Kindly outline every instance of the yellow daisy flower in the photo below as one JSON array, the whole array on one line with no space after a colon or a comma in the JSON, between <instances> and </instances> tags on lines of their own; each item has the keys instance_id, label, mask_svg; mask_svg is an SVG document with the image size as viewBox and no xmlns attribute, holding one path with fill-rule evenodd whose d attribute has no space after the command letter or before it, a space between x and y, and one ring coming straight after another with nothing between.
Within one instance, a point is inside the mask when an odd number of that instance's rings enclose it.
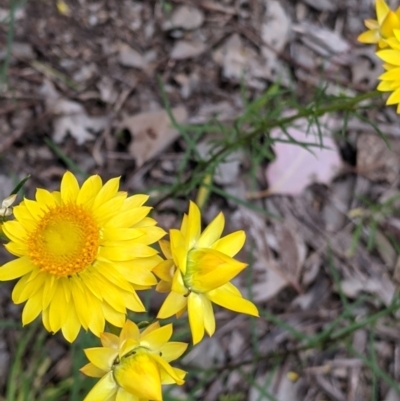
<instances>
[{"instance_id":1,"label":"yellow daisy flower","mask_svg":"<svg viewBox=\"0 0 400 401\"><path fill-rule=\"evenodd\" d=\"M17 304L26 302L22 315L23 325L29 324L41 313L44 326L50 332L62 331L65 338L71 342L78 336L81 326L99 336L107 321L121 328L126 320L126 309L138 312L146 310L134 289L146 289L158 283L151 271L162 259L157 255L157 251L148 245L157 241L164 235L164 231L156 226L156 222L147 216L151 208L142 205L149 199L146 195L127 196L127 192L119 192L119 178L113 178L103 185L100 176L94 175L87 179L81 187L72 173L68 172L62 178L60 191L51 192L37 188L36 200L26 199L13 209L15 220L3 223L3 231L10 240L5 246L10 253L18 257L0 268L0 281L20 278L13 290L12 299Z\"/></svg>"},{"instance_id":2,"label":"yellow daisy flower","mask_svg":"<svg viewBox=\"0 0 400 401\"><path fill-rule=\"evenodd\" d=\"M170 248L167 242L161 242L162 249L167 259L159 265L153 271L162 281L158 286L158 291L171 291L165 300L159 312L157 317L162 319L167 318L175 314L180 315L187 309L190 326L194 345L203 339L205 330L211 337L215 330L215 320L213 311L212 302L233 311L258 316L257 308L253 303L243 298L238 289L230 281L248 265L233 259L245 243L245 233L241 231L234 232L220 239L224 226L224 217L221 212L208 226L201 234L201 218L199 208L191 201L188 215L184 217L180 231L175 229L170 230Z\"/></svg>"},{"instance_id":3,"label":"yellow daisy flower","mask_svg":"<svg viewBox=\"0 0 400 401\"><path fill-rule=\"evenodd\" d=\"M162 401L162 384L174 384L182 385L186 374L183 370L173 367L168 363L178 358L186 351L187 344L179 342L169 342L173 331L172 324L161 327L157 321L140 333L138 326L128 319L122 329L119 337L110 333L101 333L100 338L103 347L86 349L85 353L90 362L80 370L85 374L92 377L101 377L101 379L87 395L84 401L146 401L151 400Z\"/></svg>"},{"instance_id":4,"label":"yellow daisy flower","mask_svg":"<svg viewBox=\"0 0 400 401\"><path fill-rule=\"evenodd\" d=\"M368 30L359 35L357 39L359 42L371 44L376 43L380 49L388 46L384 39L392 37L394 29L400 29L400 6L396 11L392 11L384 0L376 0L375 6L376 10L377 20L367 19L364 22Z\"/></svg>"},{"instance_id":5,"label":"yellow daisy flower","mask_svg":"<svg viewBox=\"0 0 400 401\"><path fill-rule=\"evenodd\" d=\"M388 92L392 92L386 103L388 105L398 104L397 109L397 113L400 113L400 30L396 29L394 31L394 37L386 40L389 47L376 53L378 57L382 59L385 63L383 66L386 71L379 78L381 81L377 88L379 91Z\"/></svg>"}]
</instances>

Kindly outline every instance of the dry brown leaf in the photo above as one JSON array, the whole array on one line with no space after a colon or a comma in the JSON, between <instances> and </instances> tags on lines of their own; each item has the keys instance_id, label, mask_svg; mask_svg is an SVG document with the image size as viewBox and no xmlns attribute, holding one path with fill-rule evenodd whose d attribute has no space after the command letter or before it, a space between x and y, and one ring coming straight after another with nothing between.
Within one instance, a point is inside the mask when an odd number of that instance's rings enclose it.
<instances>
[{"instance_id":1,"label":"dry brown leaf","mask_svg":"<svg viewBox=\"0 0 400 401\"><path fill-rule=\"evenodd\" d=\"M357 168L359 173L371 180L376 181L385 181L393 184L397 180L400 173L400 164L399 160L400 152L400 141L397 139L388 139L391 149L388 146L382 138L375 134L362 134L358 136L357 145Z\"/></svg>"},{"instance_id":2,"label":"dry brown leaf","mask_svg":"<svg viewBox=\"0 0 400 401\"><path fill-rule=\"evenodd\" d=\"M281 224L275 223L275 228L277 236L277 242L278 246L280 270L284 277L298 292L302 292L299 282L301 272L306 256L307 250L304 242L301 236L297 234L295 230L287 224Z\"/></svg>"},{"instance_id":3,"label":"dry brown leaf","mask_svg":"<svg viewBox=\"0 0 400 401\"><path fill-rule=\"evenodd\" d=\"M263 375L256 378L256 382L259 386L252 386L249 395L249 401L260 401L258 400L266 401L272 398L267 398L262 395L266 393L274 396L273 400L280 401L300 401L304 398L300 396L300 389L302 385L303 379L295 381L290 380L287 375L287 367L282 366L273 372L270 371ZM264 392L260 391L260 388L265 390Z\"/></svg>"},{"instance_id":4,"label":"dry brown leaf","mask_svg":"<svg viewBox=\"0 0 400 401\"><path fill-rule=\"evenodd\" d=\"M55 143L61 143L69 133L75 139L78 145L80 145L95 138L94 134L103 130L106 126L108 122L108 117L93 117L88 115L83 107L80 103L63 98L61 96L50 81L46 80L43 86L42 91L46 99L46 106L47 110L54 115L53 126L53 139Z\"/></svg>"},{"instance_id":5,"label":"dry brown leaf","mask_svg":"<svg viewBox=\"0 0 400 401\"><path fill-rule=\"evenodd\" d=\"M176 129L172 127L168 113L164 110L142 113L127 117L122 122L120 128L129 130L133 139L129 147L129 152L135 159L138 167L142 166L145 162L151 159L178 138L179 133ZM187 117L186 107L180 106L171 110L174 117L179 124L185 123Z\"/></svg>"},{"instance_id":6,"label":"dry brown leaf","mask_svg":"<svg viewBox=\"0 0 400 401\"><path fill-rule=\"evenodd\" d=\"M183 60L188 58L197 57L207 49L204 43L199 41L191 41L179 40L174 46L172 50L170 55L171 59L178 60Z\"/></svg>"},{"instance_id":7,"label":"dry brown leaf","mask_svg":"<svg viewBox=\"0 0 400 401\"><path fill-rule=\"evenodd\" d=\"M132 67L140 69L144 68L145 64L146 64L144 59L143 57L139 52L132 48L128 45L124 43L120 43L118 46L119 49L118 60L120 64L126 67Z\"/></svg>"},{"instance_id":8,"label":"dry brown leaf","mask_svg":"<svg viewBox=\"0 0 400 401\"><path fill-rule=\"evenodd\" d=\"M176 8L173 12L170 18L163 25L163 29L166 30L180 28L187 30L193 30L199 28L203 24L204 20L204 13L199 9L195 7L185 5L181 5Z\"/></svg>"},{"instance_id":9,"label":"dry brown leaf","mask_svg":"<svg viewBox=\"0 0 400 401\"><path fill-rule=\"evenodd\" d=\"M302 290L299 282L301 270L304 263L306 251L305 245L301 238L289 226L280 225L275 234L272 230L267 227L265 222L257 213L241 207L232 217L233 221L237 221L241 228L245 229L248 234L247 243L256 245L252 248L254 262L253 267L256 277L252 289L254 300L257 302L266 301L273 298L284 288L291 286L301 294ZM280 254L278 259L275 258L271 248L274 248Z\"/></svg>"}]
</instances>

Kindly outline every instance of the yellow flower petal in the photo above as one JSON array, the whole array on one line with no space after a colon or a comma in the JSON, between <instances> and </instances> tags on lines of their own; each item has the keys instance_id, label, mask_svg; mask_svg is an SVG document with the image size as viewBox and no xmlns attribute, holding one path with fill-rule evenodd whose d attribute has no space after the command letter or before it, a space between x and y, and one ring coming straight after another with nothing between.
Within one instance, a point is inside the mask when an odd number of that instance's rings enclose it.
<instances>
[{"instance_id":1,"label":"yellow flower petal","mask_svg":"<svg viewBox=\"0 0 400 401\"><path fill-rule=\"evenodd\" d=\"M54 197L52 196L50 192L44 189L38 188L36 191L35 197L37 202L48 208L54 207L58 204Z\"/></svg>"},{"instance_id":2,"label":"yellow flower petal","mask_svg":"<svg viewBox=\"0 0 400 401\"><path fill-rule=\"evenodd\" d=\"M123 210L129 210L133 208L137 208L143 206L144 203L148 201L149 197L148 195L142 194L138 194L128 197L125 203Z\"/></svg>"},{"instance_id":3,"label":"yellow flower petal","mask_svg":"<svg viewBox=\"0 0 400 401\"><path fill-rule=\"evenodd\" d=\"M90 348L84 350L86 356L93 365L102 370L106 372L110 370L114 363L118 355L118 351L115 349L100 347L95 348Z\"/></svg>"},{"instance_id":4,"label":"yellow flower petal","mask_svg":"<svg viewBox=\"0 0 400 401\"><path fill-rule=\"evenodd\" d=\"M368 29L373 30L378 30L379 28L379 24L377 20L367 19L365 20L364 21L365 25Z\"/></svg>"},{"instance_id":5,"label":"yellow flower petal","mask_svg":"<svg viewBox=\"0 0 400 401\"><path fill-rule=\"evenodd\" d=\"M64 324L61 329L62 333L66 340L70 342L71 344L76 339L79 333L81 326L81 324L78 318L76 311L74 307L69 307L66 312L67 316Z\"/></svg>"},{"instance_id":6,"label":"yellow flower petal","mask_svg":"<svg viewBox=\"0 0 400 401\"><path fill-rule=\"evenodd\" d=\"M163 254L166 259L172 259L172 256L170 248L170 242L165 240L160 240L159 243L161 250Z\"/></svg>"},{"instance_id":7,"label":"yellow flower petal","mask_svg":"<svg viewBox=\"0 0 400 401\"><path fill-rule=\"evenodd\" d=\"M400 78L400 67L397 67L387 71L380 76L379 79L385 81L392 81Z\"/></svg>"},{"instance_id":8,"label":"yellow flower petal","mask_svg":"<svg viewBox=\"0 0 400 401\"><path fill-rule=\"evenodd\" d=\"M20 221L24 221L23 227L24 227L26 231L31 232L35 230L37 224L36 222L31 215L27 210L26 207L21 204L13 208L13 213L15 218L18 222ZM8 221L7 224L11 223L13 221Z\"/></svg>"},{"instance_id":9,"label":"yellow flower petal","mask_svg":"<svg viewBox=\"0 0 400 401\"><path fill-rule=\"evenodd\" d=\"M399 87L391 94L387 100L386 104L389 105L400 103L400 87Z\"/></svg>"},{"instance_id":10,"label":"yellow flower petal","mask_svg":"<svg viewBox=\"0 0 400 401\"><path fill-rule=\"evenodd\" d=\"M152 271L153 273L157 275L157 277L166 282L172 282L172 278L175 271L174 266L175 266L173 260L169 259L171 260L165 260L156 265Z\"/></svg>"},{"instance_id":11,"label":"yellow flower petal","mask_svg":"<svg viewBox=\"0 0 400 401\"><path fill-rule=\"evenodd\" d=\"M161 356L168 362L170 362L179 358L186 350L188 346L188 344L180 342L169 342L165 344L160 348Z\"/></svg>"},{"instance_id":12,"label":"yellow flower petal","mask_svg":"<svg viewBox=\"0 0 400 401\"><path fill-rule=\"evenodd\" d=\"M137 349L140 345L139 341L136 340L131 338L129 338L122 342L121 343L119 350L119 358L121 361L123 357L127 358L131 355L136 353L135 349Z\"/></svg>"},{"instance_id":13,"label":"yellow flower petal","mask_svg":"<svg viewBox=\"0 0 400 401\"><path fill-rule=\"evenodd\" d=\"M0 269L0 281L6 281L13 280L31 272L34 268L30 261L27 257L23 257L10 261L3 265Z\"/></svg>"},{"instance_id":14,"label":"yellow flower petal","mask_svg":"<svg viewBox=\"0 0 400 401\"><path fill-rule=\"evenodd\" d=\"M387 14L380 28L381 35L385 38L388 38L394 35L393 29L398 29L400 27L400 23L399 19L396 14L392 11L390 10Z\"/></svg>"},{"instance_id":15,"label":"yellow flower petal","mask_svg":"<svg viewBox=\"0 0 400 401\"><path fill-rule=\"evenodd\" d=\"M115 401L141 401L139 398L132 394L126 391L122 388L119 388L117 393L116 396Z\"/></svg>"},{"instance_id":16,"label":"yellow flower petal","mask_svg":"<svg viewBox=\"0 0 400 401\"><path fill-rule=\"evenodd\" d=\"M52 298L51 302L49 306L49 321L52 332L56 332L60 330L64 323L66 319L66 315L65 311L67 310L67 303L66 298L62 284L56 282L54 286L55 288L54 294Z\"/></svg>"},{"instance_id":17,"label":"yellow flower petal","mask_svg":"<svg viewBox=\"0 0 400 401\"><path fill-rule=\"evenodd\" d=\"M210 247L220 238L223 231L225 222L223 214L219 213L201 234L199 239L196 244L196 248L206 248Z\"/></svg>"},{"instance_id":18,"label":"yellow flower petal","mask_svg":"<svg viewBox=\"0 0 400 401\"><path fill-rule=\"evenodd\" d=\"M188 297L188 313L190 328L191 330L193 343L194 345L200 342L204 336L204 329L205 331L204 322L204 309L202 300L201 296L197 294L192 292Z\"/></svg>"},{"instance_id":19,"label":"yellow flower petal","mask_svg":"<svg viewBox=\"0 0 400 401\"><path fill-rule=\"evenodd\" d=\"M77 180L73 174L71 172L67 171L64 175L62 179L60 188L61 198L64 203L72 202L76 200L77 197L79 192L79 185Z\"/></svg>"},{"instance_id":20,"label":"yellow flower petal","mask_svg":"<svg viewBox=\"0 0 400 401\"><path fill-rule=\"evenodd\" d=\"M42 310L42 298L40 293L36 293L34 296L30 297L24 307L22 315L22 322L23 326L24 326L30 323L38 317Z\"/></svg>"},{"instance_id":21,"label":"yellow flower petal","mask_svg":"<svg viewBox=\"0 0 400 401\"><path fill-rule=\"evenodd\" d=\"M29 199L24 198L24 205L29 213L31 218L32 218L37 221L44 213L44 209L47 209L43 207L37 202Z\"/></svg>"},{"instance_id":22,"label":"yellow flower petal","mask_svg":"<svg viewBox=\"0 0 400 401\"><path fill-rule=\"evenodd\" d=\"M181 385L185 382L184 381L180 376L175 370L176 369L172 368L166 360L160 356L152 352L151 357L151 358L155 360L159 366L167 375L171 377L176 384Z\"/></svg>"},{"instance_id":23,"label":"yellow flower petal","mask_svg":"<svg viewBox=\"0 0 400 401\"><path fill-rule=\"evenodd\" d=\"M128 358L122 363L116 366L114 372L114 376L119 386L138 397L147 400L162 401L161 384L160 373L156 363L150 356L145 353L135 354L134 357Z\"/></svg>"},{"instance_id":24,"label":"yellow flower petal","mask_svg":"<svg viewBox=\"0 0 400 401\"><path fill-rule=\"evenodd\" d=\"M383 81L382 82L381 81L376 89L383 92L392 91L393 87L392 81Z\"/></svg>"},{"instance_id":25,"label":"yellow flower petal","mask_svg":"<svg viewBox=\"0 0 400 401\"><path fill-rule=\"evenodd\" d=\"M24 302L31 296L33 296L42 286L44 281L40 282L36 285L36 280L29 281L30 277L33 273L27 274L20 279L16 284L13 290L12 295L12 301L17 304Z\"/></svg>"},{"instance_id":26,"label":"yellow flower petal","mask_svg":"<svg viewBox=\"0 0 400 401\"><path fill-rule=\"evenodd\" d=\"M400 50L400 42L397 38L393 37L392 37L385 40L388 46L392 49L396 50Z\"/></svg>"},{"instance_id":27,"label":"yellow flower petal","mask_svg":"<svg viewBox=\"0 0 400 401\"><path fill-rule=\"evenodd\" d=\"M91 363L88 363L88 364L81 368L80 371L86 375L90 377L102 377L108 372L99 368Z\"/></svg>"},{"instance_id":28,"label":"yellow flower petal","mask_svg":"<svg viewBox=\"0 0 400 401\"><path fill-rule=\"evenodd\" d=\"M370 30L360 34L357 38L357 42L358 41L362 43L370 44L377 43L379 40L380 36L378 30Z\"/></svg>"},{"instance_id":29,"label":"yellow flower petal","mask_svg":"<svg viewBox=\"0 0 400 401\"><path fill-rule=\"evenodd\" d=\"M148 215L151 209L150 207L141 207L137 208L122 212L112 218L106 223L106 227L110 226L121 227L131 227L135 226L144 218Z\"/></svg>"},{"instance_id":30,"label":"yellow flower petal","mask_svg":"<svg viewBox=\"0 0 400 401\"><path fill-rule=\"evenodd\" d=\"M187 271L193 271L192 276L189 276L187 281L194 290L198 292L206 292L219 287L225 284L231 280L245 268L247 264L238 261L218 251L211 249L197 249L190 252L190 264Z\"/></svg>"},{"instance_id":31,"label":"yellow flower petal","mask_svg":"<svg viewBox=\"0 0 400 401\"><path fill-rule=\"evenodd\" d=\"M120 177L116 177L116 178L111 179L104 184L96 196L93 204L92 209L95 210L108 201L112 198L115 197L118 191Z\"/></svg>"},{"instance_id":32,"label":"yellow flower petal","mask_svg":"<svg viewBox=\"0 0 400 401\"><path fill-rule=\"evenodd\" d=\"M20 245L25 246L26 240L28 236L28 232L25 227L20 224L19 222L15 221L8 221L3 224L3 230L6 235L10 240L15 242L19 244Z\"/></svg>"},{"instance_id":33,"label":"yellow flower petal","mask_svg":"<svg viewBox=\"0 0 400 401\"><path fill-rule=\"evenodd\" d=\"M113 373L110 372L102 378L100 380L92 389L83 401L93 401L108 400L112 400L112 397L116 394L117 390L117 385L113 377Z\"/></svg>"},{"instance_id":34,"label":"yellow flower petal","mask_svg":"<svg viewBox=\"0 0 400 401\"><path fill-rule=\"evenodd\" d=\"M206 295L208 299L217 304L227 309L237 312L241 313L245 313L254 316L259 316L258 310L254 304L250 301L236 295L231 292L229 288L223 286L207 293Z\"/></svg>"},{"instance_id":35,"label":"yellow flower petal","mask_svg":"<svg viewBox=\"0 0 400 401\"><path fill-rule=\"evenodd\" d=\"M165 370L161 370L161 380L162 384L175 384L176 382ZM178 368L173 368L175 377L176 376L179 377L179 378L182 382L186 375L186 372Z\"/></svg>"},{"instance_id":36,"label":"yellow flower petal","mask_svg":"<svg viewBox=\"0 0 400 401\"><path fill-rule=\"evenodd\" d=\"M186 296L190 289L186 287L186 285L183 280L183 277L179 270L176 270L173 276L171 286L172 291L173 291L184 296Z\"/></svg>"},{"instance_id":37,"label":"yellow flower petal","mask_svg":"<svg viewBox=\"0 0 400 401\"><path fill-rule=\"evenodd\" d=\"M105 333L101 333L100 338L102 346L108 348L112 348L117 349L119 345L119 337L116 335L111 333L103 332Z\"/></svg>"},{"instance_id":38,"label":"yellow flower petal","mask_svg":"<svg viewBox=\"0 0 400 401\"><path fill-rule=\"evenodd\" d=\"M27 247L19 242L12 242L10 241L4 245L8 252L16 256L22 257L26 255L27 251ZM3 228L4 230L4 225L6 224L3 224Z\"/></svg>"},{"instance_id":39,"label":"yellow flower petal","mask_svg":"<svg viewBox=\"0 0 400 401\"><path fill-rule=\"evenodd\" d=\"M224 237L223 237L213 244L212 248L218 251L231 257L235 256L239 252L243 246L245 242L246 238L245 232L241 230L242 231L237 231L230 234Z\"/></svg>"},{"instance_id":40,"label":"yellow flower petal","mask_svg":"<svg viewBox=\"0 0 400 401\"><path fill-rule=\"evenodd\" d=\"M168 324L153 331L141 337L140 343L141 345L150 349L157 350L163 345L168 342L172 335L173 329L172 324Z\"/></svg>"},{"instance_id":41,"label":"yellow flower petal","mask_svg":"<svg viewBox=\"0 0 400 401\"><path fill-rule=\"evenodd\" d=\"M144 312L145 308L143 304L138 296L136 292L126 292L124 291L122 295L123 295L125 302L126 302L127 308L135 312Z\"/></svg>"},{"instance_id":42,"label":"yellow flower petal","mask_svg":"<svg viewBox=\"0 0 400 401\"><path fill-rule=\"evenodd\" d=\"M138 341L140 337L140 334L139 329L135 323L129 320L127 320L124 325L120 333L120 343L122 343L128 339L128 338L132 338Z\"/></svg>"},{"instance_id":43,"label":"yellow flower petal","mask_svg":"<svg viewBox=\"0 0 400 401\"><path fill-rule=\"evenodd\" d=\"M102 181L98 174L90 177L85 181L80 189L79 193L77 197L76 201L78 205L84 205L91 208L97 195L102 187Z\"/></svg>"},{"instance_id":44,"label":"yellow flower petal","mask_svg":"<svg viewBox=\"0 0 400 401\"><path fill-rule=\"evenodd\" d=\"M104 315L105 320L113 325L117 327L122 327L125 322L126 318L126 313L119 312L112 308L108 303L103 301L101 304L102 311Z\"/></svg>"},{"instance_id":45,"label":"yellow flower petal","mask_svg":"<svg viewBox=\"0 0 400 401\"><path fill-rule=\"evenodd\" d=\"M42 291L42 307L43 309L47 309L49 305L53 298L54 294L56 290L56 284L55 286L56 279L54 275L53 275L44 281L44 285Z\"/></svg>"},{"instance_id":46,"label":"yellow flower petal","mask_svg":"<svg viewBox=\"0 0 400 401\"><path fill-rule=\"evenodd\" d=\"M128 246L105 247L100 249L98 254L98 258L105 260L109 260L118 262L123 261L132 260L134 257L139 258L149 257L153 256L157 254L156 250L146 245L137 243L139 244L132 244Z\"/></svg>"},{"instance_id":47,"label":"yellow flower petal","mask_svg":"<svg viewBox=\"0 0 400 401\"><path fill-rule=\"evenodd\" d=\"M136 228L116 227L112 226L110 227L105 227L102 232L104 242L105 241L123 241L136 239L141 237L143 234L142 230L134 229Z\"/></svg>"},{"instance_id":48,"label":"yellow flower petal","mask_svg":"<svg viewBox=\"0 0 400 401\"><path fill-rule=\"evenodd\" d=\"M146 327L141 333L141 337L142 337L156 330L161 327L159 321L155 321L155 322Z\"/></svg>"},{"instance_id":49,"label":"yellow flower petal","mask_svg":"<svg viewBox=\"0 0 400 401\"><path fill-rule=\"evenodd\" d=\"M192 249L195 244L199 238L201 230L201 220L200 211L198 207L194 202L190 202L187 223L185 241L185 245L186 249Z\"/></svg>"},{"instance_id":50,"label":"yellow flower petal","mask_svg":"<svg viewBox=\"0 0 400 401\"><path fill-rule=\"evenodd\" d=\"M215 331L215 320L212 303L207 299L205 295L201 295L202 299L204 314L204 326L206 331L209 336L213 335Z\"/></svg>"},{"instance_id":51,"label":"yellow flower petal","mask_svg":"<svg viewBox=\"0 0 400 401\"><path fill-rule=\"evenodd\" d=\"M379 58L386 62L396 66L400 66L400 51L398 50L393 50L387 49L389 50L381 50L376 53Z\"/></svg>"},{"instance_id":52,"label":"yellow flower petal","mask_svg":"<svg viewBox=\"0 0 400 401\"><path fill-rule=\"evenodd\" d=\"M383 22L386 16L390 10L389 6L387 4L384 0L376 0L375 4L377 19L380 26Z\"/></svg>"},{"instance_id":53,"label":"yellow flower petal","mask_svg":"<svg viewBox=\"0 0 400 401\"><path fill-rule=\"evenodd\" d=\"M169 317L177 313L186 307L188 298L180 294L174 292L170 292L165 300L158 313L157 318L164 319Z\"/></svg>"},{"instance_id":54,"label":"yellow flower petal","mask_svg":"<svg viewBox=\"0 0 400 401\"><path fill-rule=\"evenodd\" d=\"M186 272L187 252L185 246L185 242L184 238L182 234L179 230L171 229L169 234L170 236L170 243L171 251L175 265L184 273Z\"/></svg>"},{"instance_id":55,"label":"yellow flower petal","mask_svg":"<svg viewBox=\"0 0 400 401\"><path fill-rule=\"evenodd\" d=\"M95 209L93 209L93 214L96 220L97 224L102 226L106 224L111 218L118 214L126 198L127 194L120 195L116 195L111 199L105 202L99 206Z\"/></svg>"}]
</instances>

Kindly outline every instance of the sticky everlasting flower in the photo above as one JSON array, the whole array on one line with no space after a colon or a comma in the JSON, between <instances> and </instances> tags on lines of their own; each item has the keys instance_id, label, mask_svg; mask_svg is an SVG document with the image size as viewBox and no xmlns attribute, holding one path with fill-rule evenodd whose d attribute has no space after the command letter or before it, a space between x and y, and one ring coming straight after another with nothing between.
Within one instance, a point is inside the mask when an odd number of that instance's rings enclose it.
<instances>
[{"instance_id":1,"label":"sticky everlasting flower","mask_svg":"<svg viewBox=\"0 0 400 401\"><path fill-rule=\"evenodd\" d=\"M388 45L385 39L392 37L394 29L400 29L400 7L395 11L390 10L390 9L384 0L375 0L377 20L368 19L364 21L368 30L360 35L359 34L358 41L364 43L377 44L379 48L386 48Z\"/></svg>"},{"instance_id":2,"label":"sticky everlasting flower","mask_svg":"<svg viewBox=\"0 0 400 401\"><path fill-rule=\"evenodd\" d=\"M388 105L398 104L397 113L400 113L400 29L394 29L394 37L387 39L386 41L389 47L376 53L385 63L384 66L386 72L382 74L379 78L381 81L377 88L379 90L385 92L392 92L386 103Z\"/></svg>"},{"instance_id":3,"label":"sticky everlasting flower","mask_svg":"<svg viewBox=\"0 0 400 401\"><path fill-rule=\"evenodd\" d=\"M0 280L11 280L20 278L13 290L12 299L18 304L26 301L22 315L23 325L30 323L41 313L44 326L50 332L62 331L65 338L72 342L78 334L81 326L97 335L104 331L105 320L120 328L126 320L126 309L144 312L144 307L134 290L149 288L157 283L150 270L162 260L149 245L159 240L165 234L148 215L150 208L143 206L148 197L144 195L127 196L126 192L119 192L119 178L108 180L104 185L98 175L89 177L80 188L74 175L68 172L62 178L60 191L51 192L37 188L36 200L26 199L13 209L15 220L3 223L4 233L10 240L5 246L9 252L19 257L0 267Z\"/></svg>"},{"instance_id":4,"label":"sticky everlasting flower","mask_svg":"<svg viewBox=\"0 0 400 401\"><path fill-rule=\"evenodd\" d=\"M85 353L90 362L80 370L85 374L92 377L101 377L101 379L89 393L83 401L146 401L150 400L161 401L162 397L161 384L184 384L185 371L173 367L168 363L178 358L186 351L187 344L179 342L169 342L173 332L172 323L161 328L158 322L152 324L140 333L136 324L128 320L123 327L119 337L110 333L103 333L100 337L103 347L86 349Z\"/></svg>"},{"instance_id":5,"label":"sticky everlasting flower","mask_svg":"<svg viewBox=\"0 0 400 401\"><path fill-rule=\"evenodd\" d=\"M187 310L194 345L203 339L205 330L211 337L215 330L215 321L212 302L228 309L238 312L258 316L258 311L254 304L243 298L239 291L230 281L241 271L245 268L246 264L238 261L233 258L243 246L245 239L244 231L237 231L220 239L224 226L224 218L221 212L201 234L201 214L197 206L191 202L188 215L184 217L180 230L170 230L170 245L166 242L161 242L161 246L167 259L154 269L154 273L160 277L162 281L156 288L160 291L171 291L165 300L158 314L158 318L167 318L175 314L180 315Z\"/></svg>"}]
</instances>

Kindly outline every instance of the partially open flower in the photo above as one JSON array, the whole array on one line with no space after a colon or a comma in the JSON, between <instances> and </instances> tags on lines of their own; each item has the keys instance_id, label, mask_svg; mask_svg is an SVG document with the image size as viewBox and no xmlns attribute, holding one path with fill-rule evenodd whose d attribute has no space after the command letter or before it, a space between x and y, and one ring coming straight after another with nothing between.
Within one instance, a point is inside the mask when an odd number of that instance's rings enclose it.
<instances>
[{"instance_id":1,"label":"partially open flower","mask_svg":"<svg viewBox=\"0 0 400 401\"><path fill-rule=\"evenodd\" d=\"M12 213L12 209L11 207L15 201L17 196L17 194L12 194L3 200L1 205L0 212L0 217L7 217L11 215Z\"/></svg>"},{"instance_id":2,"label":"partially open flower","mask_svg":"<svg viewBox=\"0 0 400 401\"><path fill-rule=\"evenodd\" d=\"M385 40L389 47L379 51L375 54L385 62L384 67L386 71L379 78L381 81L377 88L379 91L388 92L392 92L388 98L386 104L391 105L397 104L397 113L400 113L400 29L395 29L393 33L394 35L392 38Z\"/></svg>"},{"instance_id":3,"label":"partially open flower","mask_svg":"<svg viewBox=\"0 0 400 401\"><path fill-rule=\"evenodd\" d=\"M224 227L224 218L221 212L201 234L201 214L197 206L191 202L188 215L184 217L180 230L170 230L170 247L166 241L162 241L160 245L167 260L160 263L153 271L162 281L157 285L157 290L162 292L171 291L162 305L157 317L162 319L167 318L175 314L179 316L187 309L194 344L198 343L203 338L205 330L211 337L215 330L215 321L212 303L216 304L236 312L258 316L258 310L252 302L243 298L240 292L230 281L248 265L233 258L241 249L245 240L245 233L241 230L220 238Z\"/></svg>"},{"instance_id":4,"label":"partially open flower","mask_svg":"<svg viewBox=\"0 0 400 401\"><path fill-rule=\"evenodd\" d=\"M100 337L103 347L86 349L85 354L91 362L80 370L85 374L92 377L101 377L100 381L93 388L86 397L84 401L146 401L151 400L162 401L162 384L175 384L182 385L186 374L183 370L173 367L168 363L178 358L186 351L187 344L179 342L169 342L173 329L171 324L161 327L158 322L154 323L141 332L134 322L127 320L122 329L119 337L110 333L102 333Z\"/></svg>"}]
</instances>

